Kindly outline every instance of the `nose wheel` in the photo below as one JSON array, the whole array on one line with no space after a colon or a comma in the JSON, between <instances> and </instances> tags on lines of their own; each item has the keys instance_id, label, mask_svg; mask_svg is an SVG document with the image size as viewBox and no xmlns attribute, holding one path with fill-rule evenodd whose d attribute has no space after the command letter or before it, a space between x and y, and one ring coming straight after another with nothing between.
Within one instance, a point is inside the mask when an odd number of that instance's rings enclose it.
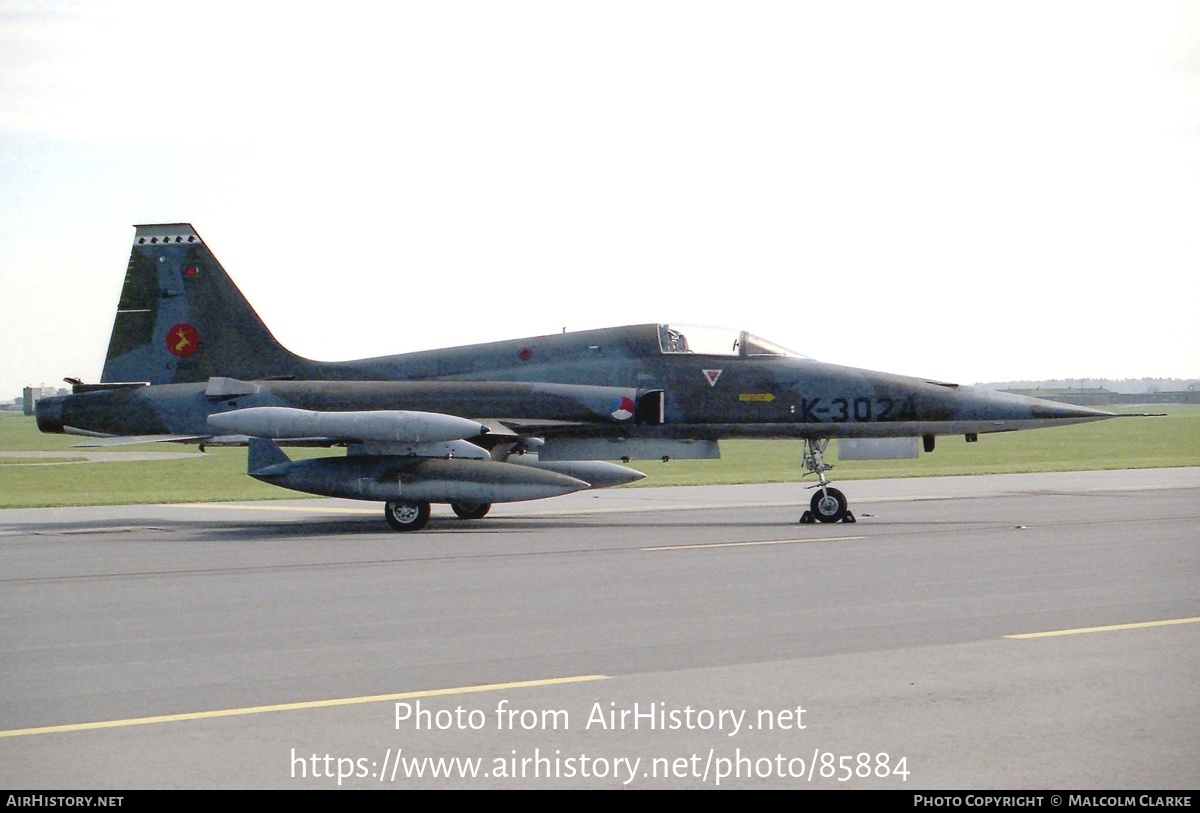
<instances>
[{"instance_id":1,"label":"nose wheel","mask_svg":"<svg viewBox=\"0 0 1200 813\"><path fill-rule=\"evenodd\" d=\"M828 439L805 440L804 465L808 470L807 474L816 473L820 481L810 488L817 488L810 502L810 509L804 512L799 521L802 524L846 522L851 523L857 522L854 514L849 511L847 499L841 491L828 485L828 480L824 475L833 465L823 463L823 454L828 444Z\"/></svg>"},{"instance_id":2,"label":"nose wheel","mask_svg":"<svg viewBox=\"0 0 1200 813\"><path fill-rule=\"evenodd\" d=\"M814 520L825 523L833 523L843 521L851 522L855 521L849 511L847 501L844 495L840 490L830 487L826 487L814 494L810 503L810 511L806 513ZM805 522L802 517L801 522Z\"/></svg>"}]
</instances>

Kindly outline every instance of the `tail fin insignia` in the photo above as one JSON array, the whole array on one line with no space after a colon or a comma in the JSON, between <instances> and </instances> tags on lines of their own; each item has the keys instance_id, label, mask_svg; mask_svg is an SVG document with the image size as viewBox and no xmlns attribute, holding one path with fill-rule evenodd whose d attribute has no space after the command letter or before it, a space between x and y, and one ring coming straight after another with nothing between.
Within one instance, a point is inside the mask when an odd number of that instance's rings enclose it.
<instances>
[{"instance_id":1,"label":"tail fin insignia","mask_svg":"<svg viewBox=\"0 0 1200 813\"><path fill-rule=\"evenodd\" d=\"M172 355L182 358L190 356L198 349L199 341L199 334L191 324L179 323L170 328L167 335L167 346Z\"/></svg>"}]
</instances>

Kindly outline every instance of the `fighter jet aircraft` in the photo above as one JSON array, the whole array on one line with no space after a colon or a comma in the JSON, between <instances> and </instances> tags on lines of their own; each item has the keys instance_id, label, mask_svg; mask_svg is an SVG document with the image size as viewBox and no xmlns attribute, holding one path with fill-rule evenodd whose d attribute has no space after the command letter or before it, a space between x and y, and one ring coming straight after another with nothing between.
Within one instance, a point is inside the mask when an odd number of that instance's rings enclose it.
<instances>
[{"instance_id":1,"label":"fighter jet aircraft","mask_svg":"<svg viewBox=\"0 0 1200 813\"><path fill-rule=\"evenodd\" d=\"M802 522L855 521L844 494L829 484L824 456L830 439L843 439L842 458L916 456L918 443L933 452L936 435L961 434L973 442L979 434L1075 423L1113 417L1109 412L952 384L821 363L743 331L651 324L559 334L344 362L318 362L296 356L275 340L191 224L138 225L100 384L74 382L73 395L41 400L36 413L41 431L90 435L95 445L155 440L249 445L248 474L260 480L307 493L385 502L386 521L397 531L418 530L428 521L431 503L448 503L459 517L481 519L493 503L533 499L631 482L644 476L614 460L718 457L722 438L790 438L804 441L803 466L818 479ZM282 445L346 446L347 456L291 460Z\"/></svg>"}]
</instances>

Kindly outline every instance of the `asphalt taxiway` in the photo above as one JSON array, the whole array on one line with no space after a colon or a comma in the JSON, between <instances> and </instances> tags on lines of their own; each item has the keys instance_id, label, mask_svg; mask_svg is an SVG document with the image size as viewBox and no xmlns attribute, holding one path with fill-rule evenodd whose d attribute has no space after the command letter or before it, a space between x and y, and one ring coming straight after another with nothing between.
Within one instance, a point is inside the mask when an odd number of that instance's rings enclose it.
<instances>
[{"instance_id":1,"label":"asphalt taxiway","mask_svg":"<svg viewBox=\"0 0 1200 813\"><path fill-rule=\"evenodd\" d=\"M855 524L797 525L808 492L799 484L610 490L495 508L484 521L461 521L443 509L419 534L391 534L376 505L331 500L0 511L0 786L12 788L278 787L680 787L1195 788L1200 772L1200 468L840 482L860 520Z\"/></svg>"}]
</instances>

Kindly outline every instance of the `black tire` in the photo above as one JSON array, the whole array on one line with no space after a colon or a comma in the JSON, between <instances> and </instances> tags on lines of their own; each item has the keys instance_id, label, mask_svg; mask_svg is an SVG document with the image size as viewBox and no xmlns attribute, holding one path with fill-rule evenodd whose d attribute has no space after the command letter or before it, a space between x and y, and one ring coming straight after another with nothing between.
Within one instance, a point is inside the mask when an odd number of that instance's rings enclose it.
<instances>
[{"instance_id":1,"label":"black tire","mask_svg":"<svg viewBox=\"0 0 1200 813\"><path fill-rule=\"evenodd\" d=\"M450 505L454 513L460 518L466 520L474 520L481 519L487 515L493 504L485 502L483 503L451 503Z\"/></svg>"},{"instance_id":2,"label":"black tire","mask_svg":"<svg viewBox=\"0 0 1200 813\"><path fill-rule=\"evenodd\" d=\"M813 515L818 521L825 523L835 523L843 520L848 512L848 503L843 493L835 488L827 487L822 490L817 490L814 494L810 504L810 508Z\"/></svg>"},{"instance_id":3,"label":"black tire","mask_svg":"<svg viewBox=\"0 0 1200 813\"><path fill-rule=\"evenodd\" d=\"M400 532L421 530L426 524L430 515L430 504L426 502L389 501L385 505L384 513L386 521L393 530Z\"/></svg>"}]
</instances>

